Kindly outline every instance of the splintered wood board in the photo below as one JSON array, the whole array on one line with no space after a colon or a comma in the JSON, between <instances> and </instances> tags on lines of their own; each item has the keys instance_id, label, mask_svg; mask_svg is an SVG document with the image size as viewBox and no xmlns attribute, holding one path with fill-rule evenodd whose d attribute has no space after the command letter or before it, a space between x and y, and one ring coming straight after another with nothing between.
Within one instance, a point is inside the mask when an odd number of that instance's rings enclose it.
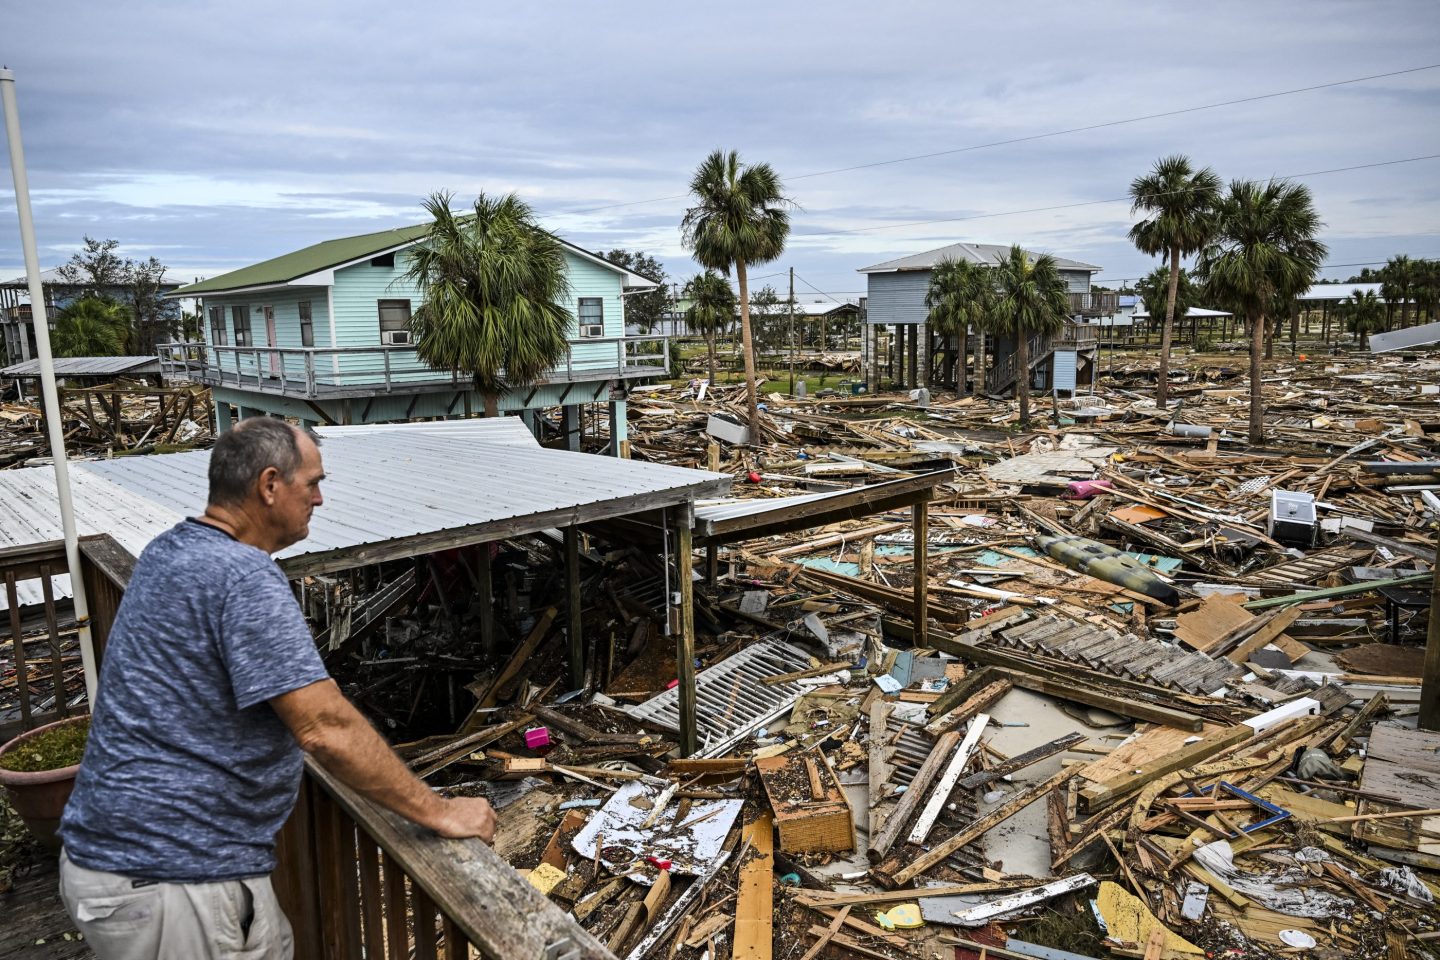
<instances>
[{"instance_id":1,"label":"splintered wood board","mask_svg":"<svg viewBox=\"0 0 1440 960\"><path fill-rule=\"evenodd\" d=\"M1440 733L1421 731L1376 724L1370 736L1361 784L1363 790L1379 795L1403 798L1406 804L1419 808L1440 808Z\"/></svg>"},{"instance_id":2,"label":"splintered wood board","mask_svg":"<svg viewBox=\"0 0 1440 960\"><path fill-rule=\"evenodd\" d=\"M1240 595L1213 594L1205 599L1197 609L1176 617L1175 637L1193 649L1206 653L1233 629L1255 619L1254 615L1239 605L1246 599ZM1283 633L1271 641L1292 663L1310 652L1309 648Z\"/></svg>"},{"instance_id":3,"label":"splintered wood board","mask_svg":"<svg viewBox=\"0 0 1440 960\"><path fill-rule=\"evenodd\" d=\"M1145 725L1137 729L1135 735L1117 747L1107 755L1088 764L1079 770L1079 777L1093 783L1108 782L1179 750L1192 738L1202 738L1224 729L1224 724L1206 723L1199 733L1161 725Z\"/></svg>"},{"instance_id":4,"label":"splintered wood board","mask_svg":"<svg viewBox=\"0 0 1440 960\"><path fill-rule=\"evenodd\" d=\"M846 793L822 753L818 751L788 753L756 760L756 767L771 803L779 833L781 850L786 853L841 852L852 850L855 844L854 818ZM807 759L812 760L823 791L819 797L813 796Z\"/></svg>"},{"instance_id":5,"label":"splintered wood board","mask_svg":"<svg viewBox=\"0 0 1440 960\"><path fill-rule=\"evenodd\" d=\"M749 848L740 865L735 920L733 960L771 960L773 940L773 842L774 826L770 813L766 812L744 828L741 846Z\"/></svg>"}]
</instances>

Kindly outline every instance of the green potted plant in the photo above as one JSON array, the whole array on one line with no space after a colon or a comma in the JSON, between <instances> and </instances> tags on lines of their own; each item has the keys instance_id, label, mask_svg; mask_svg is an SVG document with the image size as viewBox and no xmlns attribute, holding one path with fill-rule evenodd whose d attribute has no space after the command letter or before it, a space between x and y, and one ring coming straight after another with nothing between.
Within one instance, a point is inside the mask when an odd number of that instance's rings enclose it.
<instances>
[{"instance_id":1,"label":"green potted plant","mask_svg":"<svg viewBox=\"0 0 1440 960\"><path fill-rule=\"evenodd\" d=\"M89 728L89 714L62 720L33 729L0 746L0 786L5 787L14 808L39 842L52 849L58 849L61 843L57 832L61 816L74 784Z\"/></svg>"}]
</instances>

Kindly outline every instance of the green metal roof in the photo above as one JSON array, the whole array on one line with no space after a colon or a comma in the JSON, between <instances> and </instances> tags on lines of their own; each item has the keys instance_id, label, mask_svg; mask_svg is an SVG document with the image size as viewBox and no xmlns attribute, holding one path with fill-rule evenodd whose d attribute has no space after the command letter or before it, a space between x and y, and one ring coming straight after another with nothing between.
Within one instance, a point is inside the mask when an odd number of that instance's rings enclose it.
<instances>
[{"instance_id":1,"label":"green metal roof","mask_svg":"<svg viewBox=\"0 0 1440 960\"><path fill-rule=\"evenodd\" d=\"M430 225L422 224L373 233L325 241L266 261L179 288L172 293L172 297L186 297L254 287L283 284L302 277L418 240L425 235Z\"/></svg>"}]
</instances>

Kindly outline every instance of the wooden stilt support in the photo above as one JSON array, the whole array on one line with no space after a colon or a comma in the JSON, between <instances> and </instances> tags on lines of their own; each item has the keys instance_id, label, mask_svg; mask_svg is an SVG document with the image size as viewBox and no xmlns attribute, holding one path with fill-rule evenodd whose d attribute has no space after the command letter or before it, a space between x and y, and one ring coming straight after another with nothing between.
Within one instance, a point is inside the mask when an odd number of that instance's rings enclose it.
<instances>
[{"instance_id":1,"label":"wooden stilt support","mask_svg":"<svg viewBox=\"0 0 1440 960\"><path fill-rule=\"evenodd\" d=\"M581 625L581 605L579 563L579 529L574 526L566 526L563 531L566 577L567 627L568 633L571 688L578 689L584 685L585 668L583 639Z\"/></svg>"},{"instance_id":2,"label":"wooden stilt support","mask_svg":"<svg viewBox=\"0 0 1440 960\"><path fill-rule=\"evenodd\" d=\"M481 615L480 622L481 653L487 657L493 655L495 647L495 631L493 597L493 580L490 543L481 543L478 548L478 590Z\"/></svg>"},{"instance_id":3,"label":"wooden stilt support","mask_svg":"<svg viewBox=\"0 0 1440 960\"><path fill-rule=\"evenodd\" d=\"M913 634L920 646L919 638L928 636L928 537L928 502L920 502L912 505L912 523L914 543L913 552L914 597Z\"/></svg>"},{"instance_id":4,"label":"wooden stilt support","mask_svg":"<svg viewBox=\"0 0 1440 960\"><path fill-rule=\"evenodd\" d=\"M692 569L692 551L691 508L687 505L670 510L670 518L675 547L677 586L680 597L680 628L677 638L677 659L680 691L679 696L681 742L679 752L683 758L691 755L697 750L695 646Z\"/></svg>"}]
</instances>

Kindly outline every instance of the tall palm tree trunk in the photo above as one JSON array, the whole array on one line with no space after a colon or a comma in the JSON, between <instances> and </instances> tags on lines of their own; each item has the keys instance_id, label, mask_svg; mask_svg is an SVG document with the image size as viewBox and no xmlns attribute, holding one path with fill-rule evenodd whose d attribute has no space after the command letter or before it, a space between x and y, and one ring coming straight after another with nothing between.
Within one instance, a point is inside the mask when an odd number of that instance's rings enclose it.
<instances>
[{"instance_id":1,"label":"tall palm tree trunk","mask_svg":"<svg viewBox=\"0 0 1440 960\"><path fill-rule=\"evenodd\" d=\"M1251 317L1250 386L1249 441L1252 445L1260 445L1264 442L1261 378L1261 358L1265 345L1265 335L1270 323L1262 313Z\"/></svg>"},{"instance_id":2,"label":"tall palm tree trunk","mask_svg":"<svg viewBox=\"0 0 1440 960\"><path fill-rule=\"evenodd\" d=\"M986 340L985 332L977 327L976 336L976 351L974 361L975 372L972 395L979 396L985 394Z\"/></svg>"},{"instance_id":3,"label":"tall palm tree trunk","mask_svg":"<svg viewBox=\"0 0 1440 960\"><path fill-rule=\"evenodd\" d=\"M716 376L716 333L713 326L707 333L708 361L710 386L712 390L718 383Z\"/></svg>"},{"instance_id":4,"label":"tall palm tree trunk","mask_svg":"<svg viewBox=\"0 0 1440 960\"><path fill-rule=\"evenodd\" d=\"M1172 245L1171 250L1166 309L1161 341L1156 396L1157 407L1163 412L1168 402L1168 381L1170 354L1172 343L1174 316L1178 290L1180 251L1179 245Z\"/></svg>"},{"instance_id":5,"label":"tall palm tree trunk","mask_svg":"<svg viewBox=\"0 0 1440 960\"><path fill-rule=\"evenodd\" d=\"M735 264L739 291L743 360L747 391L748 439L750 443L758 443L760 436L760 422L759 417L755 366L746 265L743 260L737 260Z\"/></svg>"},{"instance_id":6,"label":"tall palm tree trunk","mask_svg":"<svg viewBox=\"0 0 1440 960\"><path fill-rule=\"evenodd\" d=\"M1028 336L1024 331L1020 331L1017 336L1016 347L1016 394L1019 401L1020 419L1021 428L1028 426L1030 418L1030 376L1028 368L1029 361Z\"/></svg>"}]
</instances>

